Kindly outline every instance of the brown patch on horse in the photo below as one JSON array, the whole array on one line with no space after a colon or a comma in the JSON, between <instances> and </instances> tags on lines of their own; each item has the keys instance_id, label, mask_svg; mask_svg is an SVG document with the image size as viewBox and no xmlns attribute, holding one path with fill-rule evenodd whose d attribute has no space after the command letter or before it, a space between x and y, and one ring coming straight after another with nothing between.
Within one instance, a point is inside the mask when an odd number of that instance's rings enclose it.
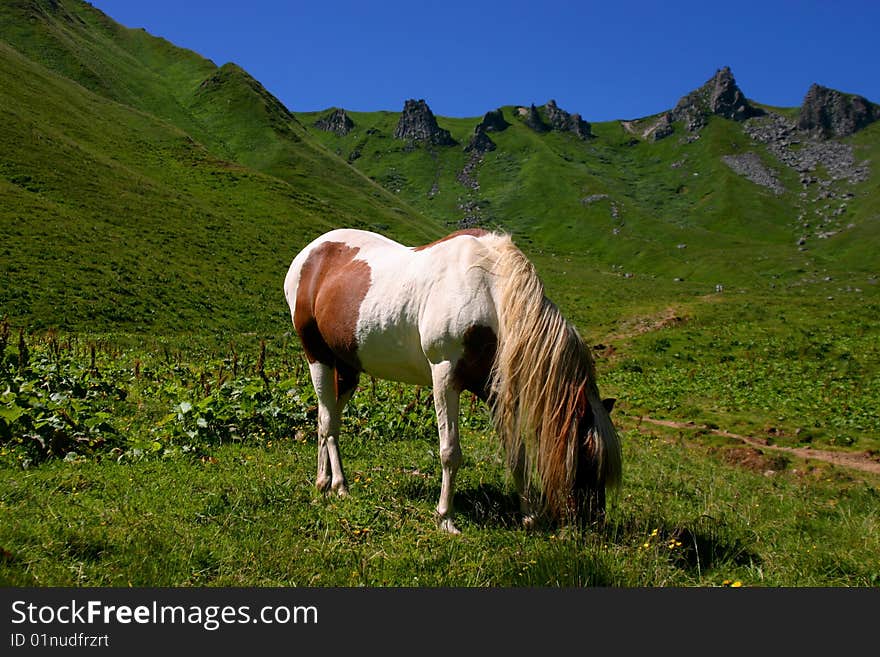
<instances>
[{"instance_id":1,"label":"brown patch on horse","mask_svg":"<svg viewBox=\"0 0 880 657\"><path fill-rule=\"evenodd\" d=\"M488 398L490 373L494 362L497 346L497 337L495 333L489 326L475 325L468 328L463 335L464 352L453 370L453 385L458 390L467 390L475 394L484 401Z\"/></svg>"},{"instance_id":2,"label":"brown patch on horse","mask_svg":"<svg viewBox=\"0 0 880 657\"><path fill-rule=\"evenodd\" d=\"M465 235L476 237L480 237L489 234L489 232L480 228L469 228L456 231L431 243L413 248L412 251L420 251L428 249L446 241Z\"/></svg>"},{"instance_id":3,"label":"brown patch on horse","mask_svg":"<svg viewBox=\"0 0 880 657\"><path fill-rule=\"evenodd\" d=\"M361 367L357 352L356 329L360 307L371 283L371 270L366 262L354 259L360 249L338 242L325 242L314 249L303 264L296 293L293 322L309 362L320 362L336 369L337 397L356 386Z\"/></svg>"}]
</instances>

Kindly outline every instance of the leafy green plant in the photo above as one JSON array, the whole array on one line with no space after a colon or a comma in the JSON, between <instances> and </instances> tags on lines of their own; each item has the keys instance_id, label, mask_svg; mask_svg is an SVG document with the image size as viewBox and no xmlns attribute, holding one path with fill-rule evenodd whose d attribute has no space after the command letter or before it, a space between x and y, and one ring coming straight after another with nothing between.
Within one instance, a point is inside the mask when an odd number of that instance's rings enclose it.
<instances>
[{"instance_id":1,"label":"leafy green plant","mask_svg":"<svg viewBox=\"0 0 880 657\"><path fill-rule=\"evenodd\" d=\"M47 458L83 454L119 447L124 442L115 425L110 406L124 400L127 394L126 387L114 371L102 372L93 364L70 358L52 338L45 349L30 350L22 332L19 339L17 351L7 345L7 337L0 340L0 443L20 453L25 464L38 462ZM0 328L0 332L8 337L9 325L5 321Z\"/></svg>"}]
</instances>

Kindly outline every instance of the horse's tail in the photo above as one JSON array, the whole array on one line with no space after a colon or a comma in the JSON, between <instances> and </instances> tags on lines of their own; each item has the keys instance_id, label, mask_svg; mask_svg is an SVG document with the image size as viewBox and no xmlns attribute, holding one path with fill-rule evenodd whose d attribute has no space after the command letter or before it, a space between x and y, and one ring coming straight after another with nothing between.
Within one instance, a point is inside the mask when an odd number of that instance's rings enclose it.
<instances>
[{"instance_id":1,"label":"horse's tail","mask_svg":"<svg viewBox=\"0 0 880 657\"><path fill-rule=\"evenodd\" d=\"M532 264L508 237L501 237L493 244L497 259L493 268L498 288L499 337L491 383L493 417L498 435L507 454L509 465L522 471L528 484L540 490L545 505L553 515L560 517L568 513L578 464L578 411L585 412L584 404L589 402L596 420L591 438L593 442L592 456L597 486L614 485L620 480L621 464L619 442L609 415L599 399L592 356L574 327L565 320L557 308L545 295L544 288Z\"/></svg>"}]
</instances>

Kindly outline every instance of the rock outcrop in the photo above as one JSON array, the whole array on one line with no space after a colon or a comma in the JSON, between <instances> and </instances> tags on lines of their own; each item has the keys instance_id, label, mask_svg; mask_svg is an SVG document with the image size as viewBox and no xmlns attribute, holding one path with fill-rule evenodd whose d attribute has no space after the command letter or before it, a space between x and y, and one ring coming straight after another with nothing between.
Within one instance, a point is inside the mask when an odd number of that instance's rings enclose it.
<instances>
[{"instance_id":1,"label":"rock outcrop","mask_svg":"<svg viewBox=\"0 0 880 657\"><path fill-rule=\"evenodd\" d=\"M394 138L426 143L438 146L449 146L457 143L448 130L440 128L434 115L424 100L410 99L406 101L398 123L394 132Z\"/></svg>"},{"instance_id":2,"label":"rock outcrop","mask_svg":"<svg viewBox=\"0 0 880 657\"><path fill-rule=\"evenodd\" d=\"M582 139L587 139L592 137L590 124L581 118L581 114L571 114L559 108L552 98L540 111L533 103L527 108L522 107L518 108L518 112L526 125L536 132L543 133L551 131L564 132L572 132Z\"/></svg>"},{"instance_id":3,"label":"rock outcrop","mask_svg":"<svg viewBox=\"0 0 880 657\"><path fill-rule=\"evenodd\" d=\"M496 143L490 138L482 124L478 124L469 142L464 149L465 152L474 152L482 154L489 152L496 149Z\"/></svg>"},{"instance_id":4,"label":"rock outcrop","mask_svg":"<svg viewBox=\"0 0 880 657\"><path fill-rule=\"evenodd\" d=\"M666 124L682 120L689 132L697 132L705 126L710 116L715 115L738 121L743 121L749 118L763 114L762 110L751 105L737 85L729 67L724 67L702 86L681 98L676 105L667 115ZM671 134L671 130L666 127L655 135L655 139Z\"/></svg>"},{"instance_id":5,"label":"rock outcrop","mask_svg":"<svg viewBox=\"0 0 880 657\"><path fill-rule=\"evenodd\" d=\"M548 132L551 128L544 121L540 113L534 104L531 104L528 109L520 108L520 114L524 116L524 123L535 132L542 133Z\"/></svg>"},{"instance_id":6,"label":"rock outcrop","mask_svg":"<svg viewBox=\"0 0 880 657\"><path fill-rule=\"evenodd\" d=\"M795 122L771 111L764 116L748 121L744 124L744 130L755 141L764 144L777 159L801 174L803 184L811 184L812 178L820 169L823 173L821 178L831 181L846 181L850 184L865 182L870 175L867 161L857 162L852 146L841 142L824 138L813 132L799 130Z\"/></svg>"},{"instance_id":7,"label":"rock outcrop","mask_svg":"<svg viewBox=\"0 0 880 657\"><path fill-rule=\"evenodd\" d=\"M572 132L582 139L587 139L591 137L591 125L583 119L579 113L571 114L559 108L554 100L551 99L544 107L546 115L552 129L561 132Z\"/></svg>"},{"instance_id":8,"label":"rock outcrop","mask_svg":"<svg viewBox=\"0 0 880 657\"><path fill-rule=\"evenodd\" d=\"M825 138L846 137L880 119L880 106L873 104L862 96L845 94L836 90L813 84L808 90L801 107L797 122L797 128Z\"/></svg>"},{"instance_id":9,"label":"rock outcrop","mask_svg":"<svg viewBox=\"0 0 880 657\"><path fill-rule=\"evenodd\" d=\"M487 133L492 132L501 132L511 125L505 120L501 109L496 109L486 113L481 121L477 125L471 138L464 150L468 152L483 154L496 149L496 145Z\"/></svg>"},{"instance_id":10,"label":"rock outcrop","mask_svg":"<svg viewBox=\"0 0 880 657\"><path fill-rule=\"evenodd\" d=\"M477 129L481 129L485 132L500 132L511 126L504 118L502 110L500 108L486 113L477 128Z\"/></svg>"},{"instance_id":11,"label":"rock outcrop","mask_svg":"<svg viewBox=\"0 0 880 657\"><path fill-rule=\"evenodd\" d=\"M669 112L665 112L657 116L632 120L624 120L620 121L621 126L628 132L635 135L643 139L655 142L668 136L674 132L674 128L671 121Z\"/></svg>"},{"instance_id":12,"label":"rock outcrop","mask_svg":"<svg viewBox=\"0 0 880 657\"><path fill-rule=\"evenodd\" d=\"M321 130L334 133L338 136L345 136L353 129L355 125L353 121L347 114L344 109L334 108L331 113L315 121L314 126Z\"/></svg>"}]
</instances>

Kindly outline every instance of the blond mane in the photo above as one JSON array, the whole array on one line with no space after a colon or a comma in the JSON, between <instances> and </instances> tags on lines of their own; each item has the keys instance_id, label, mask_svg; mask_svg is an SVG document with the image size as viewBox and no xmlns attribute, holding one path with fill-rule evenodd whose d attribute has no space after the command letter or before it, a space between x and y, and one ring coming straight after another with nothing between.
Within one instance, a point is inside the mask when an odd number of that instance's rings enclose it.
<instances>
[{"instance_id":1,"label":"blond mane","mask_svg":"<svg viewBox=\"0 0 880 657\"><path fill-rule=\"evenodd\" d=\"M578 464L578 404L590 403L596 423L588 438L601 485L616 486L619 481L621 469L620 443L607 412L603 410L595 380L595 366L589 350L576 330L545 295L544 287L531 263L506 235L492 234L482 238L493 254L492 270L499 286L498 314L499 318L498 348L491 376L492 408L496 429L512 468L524 456L527 481L539 491L548 510L557 517L566 514Z\"/></svg>"}]
</instances>

